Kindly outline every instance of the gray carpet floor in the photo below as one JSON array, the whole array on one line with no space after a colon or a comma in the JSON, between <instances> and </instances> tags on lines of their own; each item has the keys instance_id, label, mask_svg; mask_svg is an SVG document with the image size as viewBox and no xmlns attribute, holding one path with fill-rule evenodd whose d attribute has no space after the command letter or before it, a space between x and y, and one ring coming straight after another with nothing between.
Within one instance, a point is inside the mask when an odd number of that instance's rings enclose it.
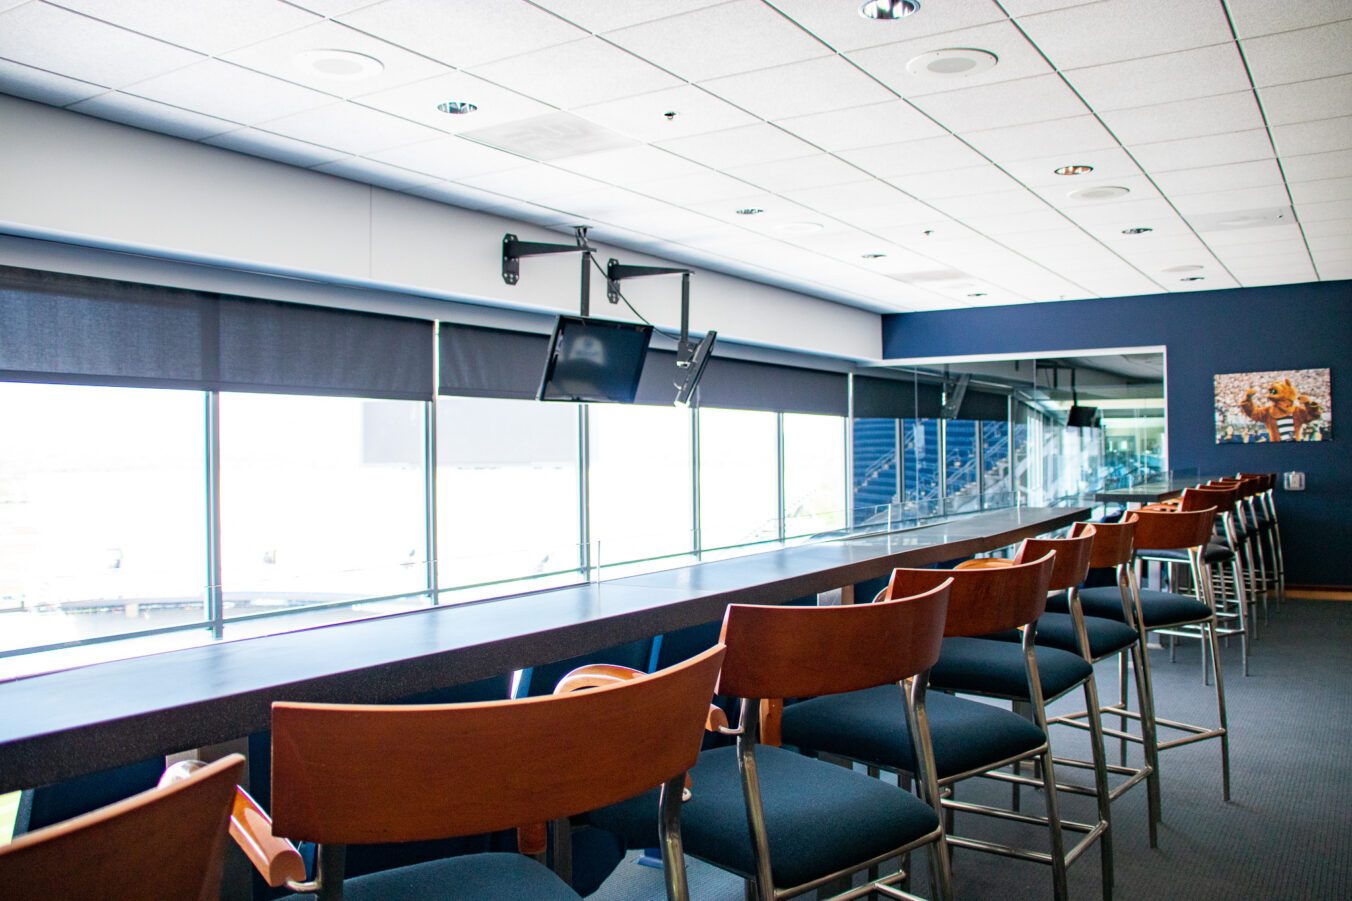
<instances>
[{"instance_id":1,"label":"gray carpet floor","mask_svg":"<svg viewBox=\"0 0 1352 901\"><path fill-rule=\"evenodd\" d=\"M1145 787L1135 788L1112 805L1117 899L1352 899L1352 602L1287 601L1251 648L1250 677L1242 677L1238 643L1222 651L1231 735L1232 802L1222 803L1219 742L1209 741L1167 750L1161 762L1163 816L1156 850L1147 844ZM954 863L957 898L1006 900L1051 898L1051 872L1044 866L958 849ZM1159 717L1212 725L1216 717L1213 689L1203 686L1197 642L1180 642L1175 663L1163 649L1150 649ZM626 861L592 897L598 901L655 901L664 897L660 871ZM692 898L698 901L742 901L742 882L696 860L688 861ZM1045 833L959 814L958 832L996 840L1019 838L1031 847L1045 848ZM1093 847L1070 869L1069 888L1074 899L1098 899L1101 891L1099 853ZM1080 731L1054 726L1053 745L1058 756L1087 757L1087 740ZM964 800L1006 801L1010 789L982 780L971 780L958 788ZM1062 816L1085 821L1093 819L1093 799L1062 795ZM923 853L915 855L913 892L928 896L927 865ZM1102 696L1116 695L1116 668L1104 663L1097 676ZM1078 710L1078 693L1055 704L1052 712ZM1027 809L1040 809L1040 797L1025 791ZM1083 781L1088 773L1058 774Z\"/></svg>"}]
</instances>

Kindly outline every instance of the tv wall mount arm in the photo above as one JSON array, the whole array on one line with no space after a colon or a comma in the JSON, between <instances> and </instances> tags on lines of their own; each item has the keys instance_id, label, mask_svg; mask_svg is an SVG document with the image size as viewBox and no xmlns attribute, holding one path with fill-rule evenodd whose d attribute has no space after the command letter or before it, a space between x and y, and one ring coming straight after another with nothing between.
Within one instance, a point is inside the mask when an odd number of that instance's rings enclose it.
<instances>
[{"instance_id":1,"label":"tv wall mount arm","mask_svg":"<svg viewBox=\"0 0 1352 901\"><path fill-rule=\"evenodd\" d=\"M691 270L679 268L640 266L622 264L612 257L608 262L606 271L607 281L607 298L613 305L621 299L620 282L626 279L650 276L681 274L681 320L680 337L677 353L677 365L684 368L690 364L694 351L689 342L689 314Z\"/></svg>"},{"instance_id":2,"label":"tv wall mount arm","mask_svg":"<svg viewBox=\"0 0 1352 901\"><path fill-rule=\"evenodd\" d=\"M575 244L561 244L521 241L513 234L505 233L502 244L502 278L507 285L516 285L520 277L520 258L549 254L579 252L583 254L581 273L580 300L580 312L583 317L589 316L591 258L596 249L587 244L587 226L574 226Z\"/></svg>"}]
</instances>

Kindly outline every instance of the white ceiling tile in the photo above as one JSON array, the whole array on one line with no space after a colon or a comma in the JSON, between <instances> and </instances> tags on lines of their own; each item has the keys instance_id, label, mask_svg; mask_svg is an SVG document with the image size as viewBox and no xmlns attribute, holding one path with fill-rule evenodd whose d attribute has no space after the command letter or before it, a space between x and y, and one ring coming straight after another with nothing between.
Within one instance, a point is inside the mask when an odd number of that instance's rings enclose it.
<instances>
[{"instance_id":1,"label":"white ceiling tile","mask_svg":"<svg viewBox=\"0 0 1352 901\"><path fill-rule=\"evenodd\" d=\"M1157 222L1173 222L1177 217L1175 212L1167 202L1157 196L1133 200L1129 194L1126 199L1095 203L1078 204L1065 198L1057 205L1067 217L1088 228L1103 227L1121 228L1138 227L1154 227Z\"/></svg>"},{"instance_id":2,"label":"white ceiling tile","mask_svg":"<svg viewBox=\"0 0 1352 901\"><path fill-rule=\"evenodd\" d=\"M226 10L215 0L54 0L58 5L151 37L207 54L217 54L321 21L315 14L272 0L231 0Z\"/></svg>"},{"instance_id":3,"label":"white ceiling tile","mask_svg":"<svg viewBox=\"0 0 1352 901\"><path fill-rule=\"evenodd\" d=\"M951 134L918 140L840 152L837 155L876 176L887 177L948 170L984 164L987 160Z\"/></svg>"},{"instance_id":4,"label":"white ceiling tile","mask_svg":"<svg viewBox=\"0 0 1352 901\"><path fill-rule=\"evenodd\" d=\"M685 204L724 200L748 195L756 190L756 186L724 174L707 169L697 174L661 179L643 184L642 193L670 203Z\"/></svg>"},{"instance_id":5,"label":"white ceiling tile","mask_svg":"<svg viewBox=\"0 0 1352 901\"><path fill-rule=\"evenodd\" d=\"M691 81L699 81L829 55L830 49L795 25L774 9L756 0L737 1L606 33L607 39L654 63Z\"/></svg>"},{"instance_id":6,"label":"white ceiling tile","mask_svg":"<svg viewBox=\"0 0 1352 901\"><path fill-rule=\"evenodd\" d=\"M822 230L839 230L845 227L830 217L775 195L761 193L744 196L739 198L686 205L689 209L761 234L783 235L781 229L788 223L813 223L823 226ZM761 213L754 215L743 215L736 213L740 209L761 209Z\"/></svg>"},{"instance_id":7,"label":"white ceiling tile","mask_svg":"<svg viewBox=\"0 0 1352 901\"><path fill-rule=\"evenodd\" d=\"M443 65L335 22L322 20L316 24L222 55L222 59L250 69L341 97L351 97L383 90L445 73L448 69ZM305 51L338 50L356 53L379 60L383 67L381 71L359 78L334 77L297 61Z\"/></svg>"},{"instance_id":8,"label":"white ceiling tile","mask_svg":"<svg viewBox=\"0 0 1352 901\"><path fill-rule=\"evenodd\" d=\"M803 114L819 113L885 102L894 98L893 94L841 57L829 56L703 81L699 86L763 119L777 119Z\"/></svg>"},{"instance_id":9,"label":"white ceiling tile","mask_svg":"<svg viewBox=\"0 0 1352 901\"><path fill-rule=\"evenodd\" d=\"M1223 248L1246 244L1289 245L1293 242L1303 245L1303 239L1298 224L1291 222L1286 224L1267 226L1228 229L1202 232L1202 237L1208 245L1218 253L1224 253Z\"/></svg>"},{"instance_id":10,"label":"white ceiling tile","mask_svg":"<svg viewBox=\"0 0 1352 901\"><path fill-rule=\"evenodd\" d=\"M1341 235L1307 235L1307 243L1310 250L1319 253L1326 253L1335 251L1342 252L1352 252L1352 238L1345 234Z\"/></svg>"},{"instance_id":11,"label":"white ceiling tile","mask_svg":"<svg viewBox=\"0 0 1352 901\"><path fill-rule=\"evenodd\" d=\"M873 233L880 237L898 244L914 252L930 256L936 254L943 245L956 241L965 242L988 240L971 229L952 219L936 213L934 218L920 223L908 223L893 227L881 227L873 229Z\"/></svg>"},{"instance_id":12,"label":"white ceiling tile","mask_svg":"<svg viewBox=\"0 0 1352 901\"><path fill-rule=\"evenodd\" d=\"M1293 284L1308 280L1313 282L1314 278L1294 278L1284 270L1270 273L1259 273L1251 274L1239 279L1241 285L1245 287L1255 287L1276 285Z\"/></svg>"},{"instance_id":13,"label":"white ceiling tile","mask_svg":"<svg viewBox=\"0 0 1352 901\"><path fill-rule=\"evenodd\" d=\"M888 44L850 53L850 58L903 96L911 98L927 94L1048 74L1052 69L1018 28L1008 21L998 21L972 28ZM969 48L983 50L998 57L997 65L984 71L938 74L921 65L913 72L909 67L910 61L923 54L950 48Z\"/></svg>"},{"instance_id":14,"label":"white ceiling tile","mask_svg":"<svg viewBox=\"0 0 1352 901\"><path fill-rule=\"evenodd\" d=\"M1288 228L1281 233L1281 237L1255 243L1251 234L1243 243L1215 245L1214 250L1216 255L1230 264L1272 265L1288 259L1308 259L1309 248L1298 230Z\"/></svg>"},{"instance_id":15,"label":"white ceiling tile","mask_svg":"<svg viewBox=\"0 0 1352 901\"><path fill-rule=\"evenodd\" d=\"M431 78L376 93L364 94L352 101L359 105L376 109L450 133L459 133L516 121L552 112L552 107L463 72L448 72ZM438 104L450 101L473 103L478 109L468 114L448 114L438 109Z\"/></svg>"},{"instance_id":16,"label":"white ceiling tile","mask_svg":"<svg viewBox=\"0 0 1352 901\"><path fill-rule=\"evenodd\" d=\"M487 173L526 167L531 162L520 157L454 136L441 136L433 140L399 146L387 145L393 148L365 154L373 159L406 169L449 180Z\"/></svg>"},{"instance_id":17,"label":"white ceiling tile","mask_svg":"<svg viewBox=\"0 0 1352 901\"><path fill-rule=\"evenodd\" d=\"M1255 85L1260 86L1304 81L1352 72L1352 53L1347 52L1352 45L1352 18L1344 21L1312 28L1248 39L1240 41Z\"/></svg>"},{"instance_id":18,"label":"white ceiling tile","mask_svg":"<svg viewBox=\"0 0 1352 901\"><path fill-rule=\"evenodd\" d=\"M1310 154L1352 148L1352 116L1341 117L1274 127L1271 129L1276 147L1281 157Z\"/></svg>"},{"instance_id":19,"label":"white ceiling tile","mask_svg":"<svg viewBox=\"0 0 1352 901\"><path fill-rule=\"evenodd\" d=\"M944 213L961 221L985 213L1011 213L1023 211L1037 211L1046 209L1046 203L1035 194L1026 190L1016 190L972 196L938 198L928 201L932 205Z\"/></svg>"},{"instance_id":20,"label":"white ceiling tile","mask_svg":"<svg viewBox=\"0 0 1352 901\"><path fill-rule=\"evenodd\" d=\"M0 92L55 106L62 106L105 92L104 87L5 60L0 60Z\"/></svg>"},{"instance_id":21,"label":"white ceiling tile","mask_svg":"<svg viewBox=\"0 0 1352 901\"><path fill-rule=\"evenodd\" d=\"M197 140L237 129L238 124L117 92L111 92L71 105L72 110L105 119L190 140Z\"/></svg>"},{"instance_id":22,"label":"white ceiling tile","mask_svg":"<svg viewBox=\"0 0 1352 901\"><path fill-rule=\"evenodd\" d=\"M1291 196L1296 203L1314 203L1352 199L1352 177L1342 177L1314 181L1298 182L1290 185Z\"/></svg>"},{"instance_id":23,"label":"white ceiling tile","mask_svg":"<svg viewBox=\"0 0 1352 901\"><path fill-rule=\"evenodd\" d=\"M1117 146L1071 154L1062 153L1052 156L1001 163L1002 167L1013 177L1028 186L1052 186L1072 188L1091 177L1095 179L1119 179L1142 175L1141 169L1125 151ZM1092 173L1070 176L1058 174L1055 170L1068 165L1086 165L1094 167Z\"/></svg>"},{"instance_id":24,"label":"white ceiling tile","mask_svg":"<svg viewBox=\"0 0 1352 901\"><path fill-rule=\"evenodd\" d=\"M1040 231L1062 231L1069 224L1063 214L1052 208L1044 206L1042 208L1009 213L968 217L964 222L977 232L994 237Z\"/></svg>"},{"instance_id":25,"label":"white ceiling tile","mask_svg":"<svg viewBox=\"0 0 1352 901\"><path fill-rule=\"evenodd\" d=\"M185 66L202 58L199 54L91 19L44 3L31 2L0 13L0 57L98 85L117 87Z\"/></svg>"},{"instance_id":26,"label":"white ceiling tile","mask_svg":"<svg viewBox=\"0 0 1352 901\"><path fill-rule=\"evenodd\" d=\"M1180 213L1186 217L1280 207L1290 203L1285 185L1274 185L1185 195L1173 197L1174 204Z\"/></svg>"},{"instance_id":27,"label":"white ceiling tile","mask_svg":"<svg viewBox=\"0 0 1352 901\"><path fill-rule=\"evenodd\" d=\"M1002 4L1011 16L1019 17L1096 2L1099 0L1002 0Z\"/></svg>"},{"instance_id":28,"label":"white ceiling tile","mask_svg":"<svg viewBox=\"0 0 1352 901\"><path fill-rule=\"evenodd\" d=\"M986 165L928 173L893 176L885 180L923 201L954 197L964 197L1014 191L1020 188L1020 184L993 165Z\"/></svg>"},{"instance_id":29,"label":"white ceiling tile","mask_svg":"<svg viewBox=\"0 0 1352 901\"><path fill-rule=\"evenodd\" d=\"M374 151L428 140L439 133L431 129L375 110L340 101L322 107L260 123L264 130L312 143L344 150L357 155L367 155Z\"/></svg>"},{"instance_id":30,"label":"white ceiling tile","mask_svg":"<svg viewBox=\"0 0 1352 901\"><path fill-rule=\"evenodd\" d=\"M768 124L761 123L732 129L660 142L656 145L716 169L727 169L759 163L812 155L818 152L816 148Z\"/></svg>"},{"instance_id":31,"label":"white ceiling tile","mask_svg":"<svg viewBox=\"0 0 1352 901\"><path fill-rule=\"evenodd\" d=\"M1281 162L1284 174L1288 183L1311 181L1347 176L1352 173L1352 149L1346 149L1317 154L1284 157Z\"/></svg>"},{"instance_id":32,"label":"white ceiling tile","mask_svg":"<svg viewBox=\"0 0 1352 901\"><path fill-rule=\"evenodd\" d=\"M292 5L304 8L323 16L338 16L366 6L371 6L384 0L286 0Z\"/></svg>"},{"instance_id":33,"label":"white ceiling tile","mask_svg":"<svg viewBox=\"0 0 1352 901\"><path fill-rule=\"evenodd\" d=\"M657 209L666 206L660 202L622 188L609 186L599 189L590 189L583 192L551 198L547 205L558 210L578 216L591 217L608 220L641 211Z\"/></svg>"},{"instance_id":34,"label":"white ceiling tile","mask_svg":"<svg viewBox=\"0 0 1352 901\"><path fill-rule=\"evenodd\" d=\"M531 0L537 5L548 9L585 29L599 33L668 17L721 3L727 0Z\"/></svg>"},{"instance_id":35,"label":"white ceiling tile","mask_svg":"<svg viewBox=\"0 0 1352 901\"><path fill-rule=\"evenodd\" d=\"M292 139L251 128L243 128L207 139L205 143L247 154L303 167L310 167L339 159L348 155L344 152Z\"/></svg>"},{"instance_id":36,"label":"white ceiling tile","mask_svg":"<svg viewBox=\"0 0 1352 901\"><path fill-rule=\"evenodd\" d=\"M1070 210L1088 207L1116 207L1160 197L1157 189L1143 176L1125 176L1109 179L1101 179L1094 175L1065 179L1064 183L1030 186L1030 190L1061 209ZM1110 197L1085 197L1083 193L1091 189L1106 187L1126 188L1129 194Z\"/></svg>"},{"instance_id":37,"label":"white ceiling tile","mask_svg":"<svg viewBox=\"0 0 1352 901\"><path fill-rule=\"evenodd\" d=\"M435 180L430 176L356 156L342 160L314 167L316 171L376 186L401 191Z\"/></svg>"},{"instance_id":38,"label":"white ceiling tile","mask_svg":"<svg viewBox=\"0 0 1352 901\"><path fill-rule=\"evenodd\" d=\"M1068 154L1076 155L1091 151L1119 148L1117 140L1091 114L1057 120L967 133L962 137L980 152L1000 163Z\"/></svg>"},{"instance_id":39,"label":"white ceiling tile","mask_svg":"<svg viewBox=\"0 0 1352 901\"><path fill-rule=\"evenodd\" d=\"M785 196L800 204L859 224L863 218L859 211L875 211L884 222L895 219L908 222L924 221L935 216L933 209L909 197L890 185L876 180L820 188L787 192Z\"/></svg>"},{"instance_id":40,"label":"white ceiling tile","mask_svg":"<svg viewBox=\"0 0 1352 901\"><path fill-rule=\"evenodd\" d=\"M916 99L915 104L952 131L963 133L1078 116L1087 112L1084 103L1054 74L923 96Z\"/></svg>"},{"instance_id":41,"label":"white ceiling tile","mask_svg":"<svg viewBox=\"0 0 1352 901\"><path fill-rule=\"evenodd\" d=\"M1221 3L1180 3L1175 0L1106 0L1102 2L1020 18L1020 25L1057 68L1065 70L1189 49L1228 41L1233 38Z\"/></svg>"},{"instance_id":42,"label":"white ceiling tile","mask_svg":"<svg viewBox=\"0 0 1352 901\"><path fill-rule=\"evenodd\" d=\"M506 196L546 203L553 198L606 187L603 183L544 163L527 163L526 165L457 179L459 183Z\"/></svg>"},{"instance_id":43,"label":"white ceiling tile","mask_svg":"<svg viewBox=\"0 0 1352 901\"><path fill-rule=\"evenodd\" d=\"M1352 218L1345 219L1331 219L1319 221L1302 221L1301 225L1305 235L1311 239L1324 236L1333 236L1352 237Z\"/></svg>"},{"instance_id":44,"label":"white ceiling tile","mask_svg":"<svg viewBox=\"0 0 1352 901\"><path fill-rule=\"evenodd\" d=\"M1253 93L1246 91L1236 93L1101 113L1102 119L1122 143L1129 145L1142 144L1262 128L1264 123Z\"/></svg>"},{"instance_id":45,"label":"white ceiling tile","mask_svg":"<svg viewBox=\"0 0 1352 901\"><path fill-rule=\"evenodd\" d=\"M522 0L499 0L493 3L491 15L487 14L481 0L386 0L340 17L342 22L380 38L400 45L457 68L467 68L585 37L586 32Z\"/></svg>"},{"instance_id":46,"label":"white ceiling tile","mask_svg":"<svg viewBox=\"0 0 1352 901\"><path fill-rule=\"evenodd\" d=\"M1269 0L1225 0L1239 38L1296 30L1352 18L1352 11L1344 0L1303 0L1291 3L1274 3Z\"/></svg>"},{"instance_id":47,"label":"white ceiling tile","mask_svg":"<svg viewBox=\"0 0 1352 901\"><path fill-rule=\"evenodd\" d=\"M406 193L467 209L482 209L503 203L503 196L454 182L433 182L411 188ZM561 218L563 214L555 214Z\"/></svg>"},{"instance_id":48,"label":"white ceiling tile","mask_svg":"<svg viewBox=\"0 0 1352 901\"><path fill-rule=\"evenodd\" d=\"M528 54L475 67L473 73L487 80L524 93L560 108L572 109L632 95L646 93L679 85L679 79L644 61L595 37L538 50Z\"/></svg>"},{"instance_id":49,"label":"white ceiling tile","mask_svg":"<svg viewBox=\"0 0 1352 901\"><path fill-rule=\"evenodd\" d=\"M1005 15L998 5L990 0L949 0L925 4L920 14L893 21L871 20L858 15L858 3L825 3L820 0L775 0L775 6L837 50L848 51L959 30L1005 19ZM956 46L947 42L937 46Z\"/></svg>"},{"instance_id":50,"label":"white ceiling tile","mask_svg":"<svg viewBox=\"0 0 1352 901\"><path fill-rule=\"evenodd\" d=\"M253 124L333 103L333 97L217 60L205 60L181 70L137 83L127 89L128 93L236 122Z\"/></svg>"},{"instance_id":51,"label":"white ceiling tile","mask_svg":"<svg viewBox=\"0 0 1352 901\"><path fill-rule=\"evenodd\" d=\"M1232 190L1282 184L1283 180L1275 159L1266 159L1247 162L1155 173L1153 177L1159 188L1171 197L1201 193Z\"/></svg>"},{"instance_id":52,"label":"white ceiling tile","mask_svg":"<svg viewBox=\"0 0 1352 901\"><path fill-rule=\"evenodd\" d=\"M833 152L909 141L946 134L945 130L903 100L892 100L885 103L868 105L805 116L797 116L778 120L776 124L825 150Z\"/></svg>"},{"instance_id":53,"label":"white ceiling tile","mask_svg":"<svg viewBox=\"0 0 1352 901\"><path fill-rule=\"evenodd\" d=\"M554 164L559 167L604 182L628 186L669 178L699 174L707 170L697 164L655 146L639 145L561 159Z\"/></svg>"},{"instance_id":54,"label":"white ceiling tile","mask_svg":"<svg viewBox=\"0 0 1352 901\"><path fill-rule=\"evenodd\" d=\"M1352 115L1352 74L1260 88L1258 92L1269 124L1275 126L1335 117Z\"/></svg>"},{"instance_id":55,"label":"white ceiling tile","mask_svg":"<svg viewBox=\"0 0 1352 901\"><path fill-rule=\"evenodd\" d=\"M847 184L851 182L872 181L871 175L827 153L812 156L729 169L727 174L775 193L780 193Z\"/></svg>"},{"instance_id":56,"label":"white ceiling tile","mask_svg":"<svg viewBox=\"0 0 1352 901\"><path fill-rule=\"evenodd\" d=\"M1250 82L1238 49L1232 42L1195 49L1073 70L1065 73L1068 80L1093 108L1100 111L1139 107L1215 95L1250 90Z\"/></svg>"},{"instance_id":57,"label":"white ceiling tile","mask_svg":"<svg viewBox=\"0 0 1352 901\"><path fill-rule=\"evenodd\" d=\"M1129 150L1144 169L1153 173L1267 159L1276 156L1266 128L1253 130L1149 144L1134 145Z\"/></svg>"},{"instance_id":58,"label":"white ceiling tile","mask_svg":"<svg viewBox=\"0 0 1352 901\"><path fill-rule=\"evenodd\" d=\"M576 108L573 112L616 131L647 142L655 142L728 129L758 122L756 117L693 85L681 85L676 87ZM670 113L676 113L672 119L666 116Z\"/></svg>"}]
</instances>

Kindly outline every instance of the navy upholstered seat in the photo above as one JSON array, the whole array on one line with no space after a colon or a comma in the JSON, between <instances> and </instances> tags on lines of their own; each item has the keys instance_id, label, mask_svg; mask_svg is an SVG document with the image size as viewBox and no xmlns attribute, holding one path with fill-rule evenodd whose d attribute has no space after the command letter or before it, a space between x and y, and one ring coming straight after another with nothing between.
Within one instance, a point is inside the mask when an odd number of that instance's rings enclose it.
<instances>
[{"instance_id":1,"label":"navy upholstered seat","mask_svg":"<svg viewBox=\"0 0 1352 901\"><path fill-rule=\"evenodd\" d=\"M853 866L902 846L936 830L939 820L931 807L900 787L842 767L833 767L781 748L759 745L755 752L775 885L800 885ZM691 773L693 797L681 807L681 833L686 853L748 876L755 870L735 747L705 750ZM621 835L630 846L650 846L656 843L657 795L654 791L592 813L591 823ZM889 725L905 719L898 688L890 688ZM909 735L902 738L909 748Z\"/></svg>"},{"instance_id":2,"label":"navy upholstered seat","mask_svg":"<svg viewBox=\"0 0 1352 901\"><path fill-rule=\"evenodd\" d=\"M581 897L548 868L531 858L515 853L485 853L436 860L345 880L343 886L344 901L433 901L437 899L454 899L458 901L498 901L505 898L528 899L532 901L576 901ZM315 895L293 895L287 897L312 901Z\"/></svg>"},{"instance_id":3,"label":"navy upholstered seat","mask_svg":"<svg viewBox=\"0 0 1352 901\"><path fill-rule=\"evenodd\" d=\"M1122 621L1099 617L1085 616L1085 627L1092 659L1099 660L1128 648L1138 640L1137 631ZM1072 617L1068 613L1048 612L1039 619L1036 636L1037 645L1080 654ZM1010 642L1018 642L1022 639L1017 629L983 637Z\"/></svg>"},{"instance_id":4,"label":"navy upholstered seat","mask_svg":"<svg viewBox=\"0 0 1352 901\"><path fill-rule=\"evenodd\" d=\"M1234 559L1234 551L1224 544L1212 542L1208 544L1203 551L1203 558L1206 563L1213 564L1220 564L1227 563ZM1157 550L1143 549L1138 552L1140 556L1148 559L1187 562L1188 558L1187 550L1181 549L1171 549Z\"/></svg>"},{"instance_id":5,"label":"navy upholstered seat","mask_svg":"<svg viewBox=\"0 0 1352 901\"><path fill-rule=\"evenodd\" d=\"M933 688L946 691L978 693L1016 700L1030 700L1022 647L1011 643L980 638L953 637L944 639L940 659L931 670L930 683ZM1092 675L1092 668L1079 654L1052 647L1039 647L1036 652L1041 690L1045 700L1050 700L1081 684Z\"/></svg>"},{"instance_id":6,"label":"navy upholstered seat","mask_svg":"<svg viewBox=\"0 0 1352 901\"><path fill-rule=\"evenodd\" d=\"M883 686L865 690L816 698L785 707L782 718L783 743L816 752L838 754L914 774L916 765L912 740L905 718L900 715L902 702L899 687ZM993 761L1024 755L1045 743L1044 733L1034 724L1011 711L976 701L931 691L926 700L938 780L990 766Z\"/></svg>"},{"instance_id":7,"label":"navy upholstered seat","mask_svg":"<svg viewBox=\"0 0 1352 901\"><path fill-rule=\"evenodd\" d=\"M1148 629L1161 628L1179 624L1197 622L1207 619L1211 612L1207 605L1191 597L1142 588L1139 593L1144 624ZM1123 621L1121 593L1118 588L1114 587L1086 588L1080 591L1081 604L1086 615Z\"/></svg>"}]
</instances>

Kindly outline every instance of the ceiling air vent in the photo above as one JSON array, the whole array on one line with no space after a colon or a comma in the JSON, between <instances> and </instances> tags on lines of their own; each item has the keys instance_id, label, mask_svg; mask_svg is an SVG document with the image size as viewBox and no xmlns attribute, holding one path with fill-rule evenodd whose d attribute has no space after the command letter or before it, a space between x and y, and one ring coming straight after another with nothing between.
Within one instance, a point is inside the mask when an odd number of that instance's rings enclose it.
<instances>
[{"instance_id":1,"label":"ceiling air vent","mask_svg":"<svg viewBox=\"0 0 1352 901\"><path fill-rule=\"evenodd\" d=\"M1295 219L1289 206L1277 208L1259 209L1216 213L1187 217L1190 223L1199 231L1215 231L1262 227L1270 227L1294 223Z\"/></svg>"},{"instance_id":2,"label":"ceiling air vent","mask_svg":"<svg viewBox=\"0 0 1352 901\"><path fill-rule=\"evenodd\" d=\"M498 149L539 161L549 161L635 145L639 142L604 128L589 121L564 112L557 112L461 133L461 137Z\"/></svg>"}]
</instances>

